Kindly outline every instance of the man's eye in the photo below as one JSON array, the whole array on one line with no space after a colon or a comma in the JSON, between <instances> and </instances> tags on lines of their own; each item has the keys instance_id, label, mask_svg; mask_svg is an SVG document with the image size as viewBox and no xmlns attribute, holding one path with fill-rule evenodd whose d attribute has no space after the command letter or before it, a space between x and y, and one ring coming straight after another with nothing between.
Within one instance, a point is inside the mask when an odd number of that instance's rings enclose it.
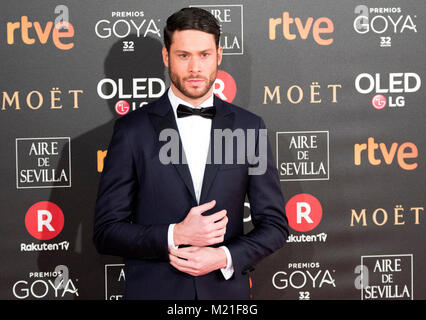
<instances>
[{"instance_id":1,"label":"man's eye","mask_svg":"<svg viewBox=\"0 0 426 320\"><path fill-rule=\"evenodd\" d=\"M202 57L207 57L211 54L207 53L204 53L203 52Z\"/></svg>"},{"instance_id":2,"label":"man's eye","mask_svg":"<svg viewBox=\"0 0 426 320\"><path fill-rule=\"evenodd\" d=\"M180 54L179 57L183 58L187 58L188 55L186 54Z\"/></svg>"}]
</instances>

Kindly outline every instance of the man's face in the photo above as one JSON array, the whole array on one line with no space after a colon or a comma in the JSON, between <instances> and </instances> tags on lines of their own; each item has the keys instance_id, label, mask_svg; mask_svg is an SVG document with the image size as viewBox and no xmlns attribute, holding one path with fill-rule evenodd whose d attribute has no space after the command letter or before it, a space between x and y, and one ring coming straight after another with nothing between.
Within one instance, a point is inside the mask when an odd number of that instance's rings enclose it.
<instances>
[{"instance_id":1,"label":"man's face","mask_svg":"<svg viewBox=\"0 0 426 320\"><path fill-rule=\"evenodd\" d=\"M201 103L205 97L209 96L213 89L213 85L216 78L218 65L221 63L222 55L222 47L216 48L214 35L204 32L196 30L184 30L173 32L172 42L170 46L169 53L164 47L162 52L164 63L169 70L169 75L173 86L179 91L177 95L197 103Z\"/></svg>"}]
</instances>

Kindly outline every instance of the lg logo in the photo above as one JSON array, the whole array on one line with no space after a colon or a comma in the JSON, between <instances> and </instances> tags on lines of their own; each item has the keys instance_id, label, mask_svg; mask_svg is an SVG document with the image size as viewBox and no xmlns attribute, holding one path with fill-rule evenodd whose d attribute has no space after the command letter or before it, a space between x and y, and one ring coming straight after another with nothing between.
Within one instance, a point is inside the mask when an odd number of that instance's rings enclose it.
<instances>
[{"instance_id":1,"label":"lg logo","mask_svg":"<svg viewBox=\"0 0 426 320\"><path fill-rule=\"evenodd\" d=\"M35 238L41 240L49 240L54 238L61 232L64 225L64 216L61 209L55 204L51 202L47 201L40 201L30 207L26 214L25 219L25 225L28 232Z\"/></svg>"},{"instance_id":2,"label":"lg logo","mask_svg":"<svg viewBox=\"0 0 426 320\"><path fill-rule=\"evenodd\" d=\"M322 208L321 204L318 199L311 195L306 193L304 194L299 194L294 196L287 202L286 207L286 213L290 227L294 230L301 232L305 232L313 230L320 222L322 217Z\"/></svg>"}]
</instances>

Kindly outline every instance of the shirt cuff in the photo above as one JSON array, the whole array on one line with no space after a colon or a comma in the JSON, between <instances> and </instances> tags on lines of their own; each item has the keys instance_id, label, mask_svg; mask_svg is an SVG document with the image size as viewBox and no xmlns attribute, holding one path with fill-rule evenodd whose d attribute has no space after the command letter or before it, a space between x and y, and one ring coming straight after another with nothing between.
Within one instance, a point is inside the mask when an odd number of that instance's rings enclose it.
<instances>
[{"instance_id":1,"label":"shirt cuff","mask_svg":"<svg viewBox=\"0 0 426 320\"><path fill-rule=\"evenodd\" d=\"M232 276L234 272L234 270L232 262L232 258L228 248L226 246L222 246L219 248L222 248L225 252L227 259L227 264L225 268L222 268L220 269L225 279L226 280L230 279Z\"/></svg>"},{"instance_id":2,"label":"shirt cuff","mask_svg":"<svg viewBox=\"0 0 426 320\"><path fill-rule=\"evenodd\" d=\"M174 231L174 228L175 224L170 224L168 230L168 248L170 248L176 250L178 249L178 246L175 246L174 241L173 235Z\"/></svg>"}]
</instances>

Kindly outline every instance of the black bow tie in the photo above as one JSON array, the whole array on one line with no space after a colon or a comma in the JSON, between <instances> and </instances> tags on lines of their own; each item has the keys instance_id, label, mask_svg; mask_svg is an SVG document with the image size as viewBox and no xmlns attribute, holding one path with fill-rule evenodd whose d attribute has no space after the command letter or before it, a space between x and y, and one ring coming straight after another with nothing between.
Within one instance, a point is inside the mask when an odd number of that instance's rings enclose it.
<instances>
[{"instance_id":1,"label":"black bow tie","mask_svg":"<svg viewBox=\"0 0 426 320\"><path fill-rule=\"evenodd\" d=\"M193 115L197 115L205 118L212 119L213 119L216 113L216 108L215 106L203 108L192 108L188 106L181 104L180 103L177 109L177 117L180 118L189 116Z\"/></svg>"}]
</instances>

